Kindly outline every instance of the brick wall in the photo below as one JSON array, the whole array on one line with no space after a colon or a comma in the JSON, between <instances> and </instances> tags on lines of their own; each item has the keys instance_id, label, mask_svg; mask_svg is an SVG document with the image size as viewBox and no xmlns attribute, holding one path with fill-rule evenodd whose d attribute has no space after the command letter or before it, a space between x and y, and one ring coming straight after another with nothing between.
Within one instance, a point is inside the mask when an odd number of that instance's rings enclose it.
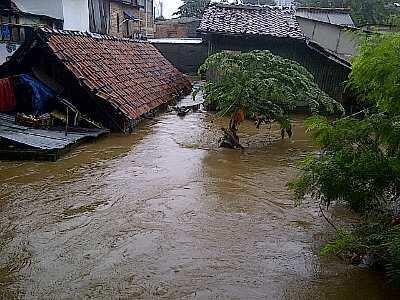
<instances>
[{"instance_id":1,"label":"brick wall","mask_svg":"<svg viewBox=\"0 0 400 300\"><path fill-rule=\"evenodd\" d=\"M196 30L199 26L201 20L185 21L181 21L178 19L176 20L172 20L160 21L156 22L155 27L155 32L154 34L155 38L191 38L198 37Z\"/></svg>"},{"instance_id":2,"label":"brick wall","mask_svg":"<svg viewBox=\"0 0 400 300\"><path fill-rule=\"evenodd\" d=\"M147 29L146 24L145 11L139 7L127 4L115 2L110 2L110 25L109 34L113 36L122 37L138 38L140 34L145 37L146 32L148 37L154 37L154 28L153 11L147 12ZM125 21L124 12L128 12L136 17L140 19L140 22L131 20Z\"/></svg>"}]
</instances>

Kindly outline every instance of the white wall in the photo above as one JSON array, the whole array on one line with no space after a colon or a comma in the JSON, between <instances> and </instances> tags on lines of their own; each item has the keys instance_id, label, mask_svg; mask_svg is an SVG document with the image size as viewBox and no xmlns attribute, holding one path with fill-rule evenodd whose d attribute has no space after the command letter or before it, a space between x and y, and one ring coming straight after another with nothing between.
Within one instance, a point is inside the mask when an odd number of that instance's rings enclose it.
<instances>
[{"instance_id":1,"label":"white wall","mask_svg":"<svg viewBox=\"0 0 400 300\"><path fill-rule=\"evenodd\" d=\"M340 57L349 61L355 55L357 47L357 34L353 31L349 29L331 24L298 17L297 19L301 29L304 35L309 39L317 43L326 49L336 53Z\"/></svg>"},{"instance_id":2,"label":"white wall","mask_svg":"<svg viewBox=\"0 0 400 300\"><path fill-rule=\"evenodd\" d=\"M63 0L63 5L64 27L65 30L75 30L84 32L89 31L89 13L88 0Z\"/></svg>"}]
</instances>

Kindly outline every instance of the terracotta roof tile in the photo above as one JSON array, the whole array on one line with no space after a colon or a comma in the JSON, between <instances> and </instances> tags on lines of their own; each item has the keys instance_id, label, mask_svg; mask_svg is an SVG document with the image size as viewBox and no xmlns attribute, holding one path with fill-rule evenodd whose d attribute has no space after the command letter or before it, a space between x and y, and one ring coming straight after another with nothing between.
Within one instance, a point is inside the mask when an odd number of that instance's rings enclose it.
<instances>
[{"instance_id":1,"label":"terracotta roof tile","mask_svg":"<svg viewBox=\"0 0 400 300\"><path fill-rule=\"evenodd\" d=\"M170 62L166 60L154 46L149 43L92 34L48 29L43 27L38 33L41 38L55 55L77 79L81 79L84 87L98 97L110 102L113 106L118 108L128 118L135 119L162 104L173 100L178 94L190 91L191 85L188 79L173 66Z\"/></svg>"},{"instance_id":2,"label":"terracotta roof tile","mask_svg":"<svg viewBox=\"0 0 400 300\"><path fill-rule=\"evenodd\" d=\"M303 39L304 37L295 17L294 11L277 7L249 5L238 5L216 4L210 6L205 12L198 31L206 33L239 34L242 35L266 35L276 37L287 37L299 39Z\"/></svg>"}]
</instances>

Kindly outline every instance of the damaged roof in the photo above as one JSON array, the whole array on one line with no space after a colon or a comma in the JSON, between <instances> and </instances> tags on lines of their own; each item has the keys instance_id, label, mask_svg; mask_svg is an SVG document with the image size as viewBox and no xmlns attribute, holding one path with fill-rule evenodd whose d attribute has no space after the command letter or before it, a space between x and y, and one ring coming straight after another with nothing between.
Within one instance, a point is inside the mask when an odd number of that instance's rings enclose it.
<instances>
[{"instance_id":1,"label":"damaged roof","mask_svg":"<svg viewBox=\"0 0 400 300\"><path fill-rule=\"evenodd\" d=\"M191 87L189 80L181 73L166 59L160 53L151 43L87 33L55 30L47 28L40 28L38 32L39 37L48 47L56 57L91 94L109 103L127 117L134 120L153 109L172 100L182 93L189 92Z\"/></svg>"},{"instance_id":2,"label":"damaged roof","mask_svg":"<svg viewBox=\"0 0 400 300\"><path fill-rule=\"evenodd\" d=\"M200 32L207 33L233 34L240 35L261 35L277 37L286 37L298 39L303 39L304 37L297 21L293 10L289 9L284 9L277 6L238 5L216 4L208 7L203 16L199 29Z\"/></svg>"}]
</instances>

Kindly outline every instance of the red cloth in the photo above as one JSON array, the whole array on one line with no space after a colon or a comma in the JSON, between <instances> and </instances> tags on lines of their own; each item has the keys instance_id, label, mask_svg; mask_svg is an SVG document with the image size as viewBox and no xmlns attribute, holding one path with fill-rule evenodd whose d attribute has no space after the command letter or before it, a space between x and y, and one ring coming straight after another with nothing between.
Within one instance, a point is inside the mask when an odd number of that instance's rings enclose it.
<instances>
[{"instance_id":1,"label":"red cloth","mask_svg":"<svg viewBox=\"0 0 400 300\"><path fill-rule=\"evenodd\" d=\"M3 78L5 79L0 79L0 112L5 112L12 111L16 106L16 99L14 91L13 83L11 78Z\"/></svg>"}]
</instances>

